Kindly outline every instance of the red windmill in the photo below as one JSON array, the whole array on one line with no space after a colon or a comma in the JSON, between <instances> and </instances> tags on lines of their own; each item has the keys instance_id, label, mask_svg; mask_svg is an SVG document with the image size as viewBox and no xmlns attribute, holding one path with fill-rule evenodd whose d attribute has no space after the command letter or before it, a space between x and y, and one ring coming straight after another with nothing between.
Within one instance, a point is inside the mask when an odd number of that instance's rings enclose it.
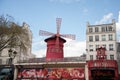
<instances>
[{"instance_id":1,"label":"red windmill","mask_svg":"<svg viewBox=\"0 0 120 80\"><path fill-rule=\"evenodd\" d=\"M52 36L46 39L45 40L46 44L47 42L47 47L46 58L47 60L51 59L62 58L64 57L63 51L63 47L64 45L63 44L67 41L64 39L60 37L63 37L73 39L75 39L75 35L69 34L60 34L60 28L62 19L60 18L56 18L57 33L56 34L49 32L41 30L40 29L39 35L44 36Z\"/></svg>"}]
</instances>

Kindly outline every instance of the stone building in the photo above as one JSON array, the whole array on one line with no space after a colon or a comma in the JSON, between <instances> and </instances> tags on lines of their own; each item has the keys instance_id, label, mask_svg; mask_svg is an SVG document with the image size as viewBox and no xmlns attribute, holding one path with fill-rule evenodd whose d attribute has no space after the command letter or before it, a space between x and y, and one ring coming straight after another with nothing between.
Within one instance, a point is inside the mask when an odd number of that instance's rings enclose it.
<instances>
[{"instance_id":1,"label":"stone building","mask_svg":"<svg viewBox=\"0 0 120 80\"><path fill-rule=\"evenodd\" d=\"M106 59L115 60L117 59L116 55L117 53L116 42L117 44L116 33L116 25L115 20L112 20L112 23L106 24L94 25L90 25L88 21L87 25L86 30L87 28L86 35L86 46L87 56L87 60L96 60L96 49L100 47L100 46L105 47L107 55Z\"/></svg>"}]
</instances>

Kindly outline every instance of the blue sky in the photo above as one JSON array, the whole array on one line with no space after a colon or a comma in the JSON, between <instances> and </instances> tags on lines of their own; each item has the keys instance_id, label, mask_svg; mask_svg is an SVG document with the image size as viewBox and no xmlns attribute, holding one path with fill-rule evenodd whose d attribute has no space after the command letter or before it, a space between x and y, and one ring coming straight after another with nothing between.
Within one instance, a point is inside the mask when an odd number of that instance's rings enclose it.
<instances>
[{"instance_id":1,"label":"blue sky","mask_svg":"<svg viewBox=\"0 0 120 80\"><path fill-rule=\"evenodd\" d=\"M33 53L39 57L45 56L45 51L46 45L43 40L48 37L39 36L39 30L45 30L51 32L56 33L56 18L58 17L62 18L62 22L60 32L62 34L75 34L76 36L76 40L71 40L67 39L67 43L66 43L64 48L65 52L65 56L78 56L85 52L85 48L86 44L85 45L86 35L86 22L89 21L92 25L94 24L107 23L111 22L112 19L115 19L118 26L118 20L120 8L119 2L120 4L120 0L0 0L0 15L4 15L8 14L14 17L14 21L20 23L18 24L22 24L22 22L25 22L30 25L30 28L33 34L33 40L32 53Z\"/></svg>"}]
</instances>

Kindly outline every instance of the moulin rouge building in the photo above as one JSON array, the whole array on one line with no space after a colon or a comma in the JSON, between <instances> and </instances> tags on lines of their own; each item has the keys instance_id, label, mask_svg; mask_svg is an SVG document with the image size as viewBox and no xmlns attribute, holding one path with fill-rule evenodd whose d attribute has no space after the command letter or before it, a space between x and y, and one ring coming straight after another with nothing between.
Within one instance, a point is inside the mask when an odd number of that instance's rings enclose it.
<instances>
[{"instance_id":1,"label":"moulin rouge building","mask_svg":"<svg viewBox=\"0 0 120 80\"><path fill-rule=\"evenodd\" d=\"M14 75L15 73L14 79L17 80L27 79L32 80L118 80L118 66L116 60L116 52L115 48L116 44L115 45L116 39L116 31L115 24L114 20L111 24L104 25L106 24L101 25L89 25L89 22L87 25L87 30L86 34L87 38L86 43L87 57L86 62L83 58L77 57L70 57L68 58L64 57L64 44L66 41L63 37L74 39L75 37L74 35L70 34L65 34L63 35L59 33L60 29L61 22L61 18L57 18L56 20L57 26L57 32L56 34L49 32L40 30L40 35L49 36L51 36L49 38L45 39L45 41L47 44L46 53L46 57L44 58L39 58L31 59L28 61L21 61L16 64L15 63L15 68Z\"/></svg>"}]
</instances>

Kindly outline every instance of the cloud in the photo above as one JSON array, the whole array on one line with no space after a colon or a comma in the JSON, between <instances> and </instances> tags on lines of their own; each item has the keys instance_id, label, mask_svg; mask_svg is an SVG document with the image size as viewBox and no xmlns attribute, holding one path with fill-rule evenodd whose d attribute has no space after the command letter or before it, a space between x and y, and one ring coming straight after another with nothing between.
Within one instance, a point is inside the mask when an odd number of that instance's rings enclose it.
<instances>
[{"instance_id":1,"label":"cloud","mask_svg":"<svg viewBox=\"0 0 120 80\"><path fill-rule=\"evenodd\" d=\"M64 53L65 58L66 57L70 57L79 56L83 54L84 52L85 54L86 45L86 41L82 41L68 40L68 38L66 44L65 42Z\"/></svg>"},{"instance_id":2,"label":"cloud","mask_svg":"<svg viewBox=\"0 0 120 80\"><path fill-rule=\"evenodd\" d=\"M116 24L116 28L117 32L120 32L120 23L118 21Z\"/></svg>"},{"instance_id":3,"label":"cloud","mask_svg":"<svg viewBox=\"0 0 120 80\"><path fill-rule=\"evenodd\" d=\"M45 45L46 47L46 42L45 44L44 40L40 40L38 41L34 41L32 44L32 53L36 55L36 57L44 57L46 52Z\"/></svg>"},{"instance_id":4,"label":"cloud","mask_svg":"<svg viewBox=\"0 0 120 80\"><path fill-rule=\"evenodd\" d=\"M113 13L108 13L108 14L103 16L103 18L99 21L95 22L95 24L102 24L108 22L110 22L113 16Z\"/></svg>"},{"instance_id":5,"label":"cloud","mask_svg":"<svg viewBox=\"0 0 120 80\"><path fill-rule=\"evenodd\" d=\"M78 41L67 39L66 38L67 41L64 45L64 57L70 57L79 56L83 54L84 52L85 54L86 45L86 41ZM46 55L46 44L42 41L34 43L33 44L33 48L35 48L36 47L40 49L33 49L35 50L31 52L34 54L38 57L45 57ZM37 46L42 46L40 47ZM43 46L43 44L44 44L44 45Z\"/></svg>"},{"instance_id":6,"label":"cloud","mask_svg":"<svg viewBox=\"0 0 120 80\"><path fill-rule=\"evenodd\" d=\"M109 22L111 22L111 21L113 18L113 13L108 13L108 14L103 16L103 18L99 21L98 21L94 24L101 24ZM117 32L120 32L120 12L119 10L118 21L117 23L116 21L116 28Z\"/></svg>"},{"instance_id":7,"label":"cloud","mask_svg":"<svg viewBox=\"0 0 120 80\"><path fill-rule=\"evenodd\" d=\"M80 2L82 0L48 0L51 2L56 2L69 4L75 2Z\"/></svg>"},{"instance_id":8,"label":"cloud","mask_svg":"<svg viewBox=\"0 0 120 80\"><path fill-rule=\"evenodd\" d=\"M120 12L119 10L118 22L120 23Z\"/></svg>"},{"instance_id":9,"label":"cloud","mask_svg":"<svg viewBox=\"0 0 120 80\"><path fill-rule=\"evenodd\" d=\"M117 33L117 37L120 38L120 12L119 10L118 21L117 23L116 21L116 27ZM119 38L119 40L120 40L120 39Z\"/></svg>"},{"instance_id":10,"label":"cloud","mask_svg":"<svg viewBox=\"0 0 120 80\"><path fill-rule=\"evenodd\" d=\"M113 18L113 13L108 13L108 14L103 16L103 18L99 21L98 21L94 24L101 24L111 22ZM119 38L120 38L120 12L119 10L118 21L117 23L116 21L116 26L117 38ZM120 40L120 39L119 39L119 40Z\"/></svg>"}]
</instances>

